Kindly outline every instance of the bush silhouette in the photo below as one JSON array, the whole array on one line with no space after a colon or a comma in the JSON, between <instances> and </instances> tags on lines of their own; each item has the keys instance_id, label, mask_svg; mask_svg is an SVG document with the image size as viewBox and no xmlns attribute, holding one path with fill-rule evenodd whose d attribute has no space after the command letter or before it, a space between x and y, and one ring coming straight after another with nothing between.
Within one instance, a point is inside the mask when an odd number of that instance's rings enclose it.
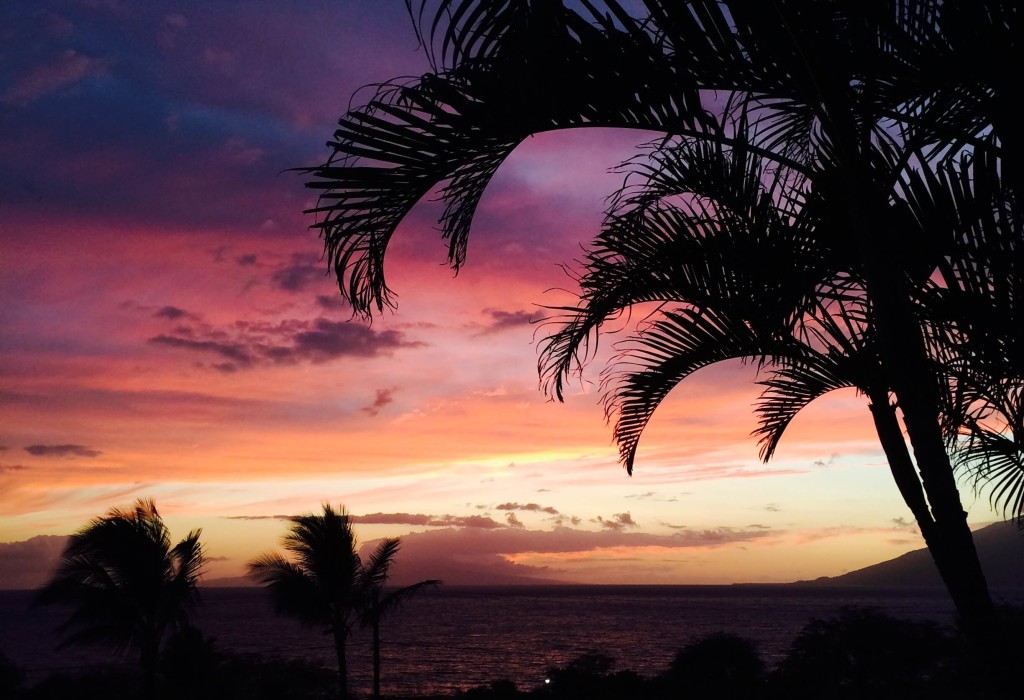
<instances>
[{"instance_id":1,"label":"bush silhouette","mask_svg":"<svg viewBox=\"0 0 1024 700\"><path fill-rule=\"evenodd\" d=\"M845 607L837 618L811 621L795 639L787 656L775 672L773 681L780 698L827 698L838 700L861 698L876 700L891 698L924 697L927 691L937 686L936 679L943 675L951 662L952 642L950 636L934 623L895 619L874 608Z\"/></svg>"},{"instance_id":2,"label":"bush silhouette","mask_svg":"<svg viewBox=\"0 0 1024 700\"><path fill-rule=\"evenodd\" d=\"M666 675L670 686L678 692L678 696L719 698L723 700L739 700L755 697L759 692L763 683L764 664L756 645L751 641L738 635L726 633L716 633L704 637L683 647L677 654Z\"/></svg>"}]
</instances>

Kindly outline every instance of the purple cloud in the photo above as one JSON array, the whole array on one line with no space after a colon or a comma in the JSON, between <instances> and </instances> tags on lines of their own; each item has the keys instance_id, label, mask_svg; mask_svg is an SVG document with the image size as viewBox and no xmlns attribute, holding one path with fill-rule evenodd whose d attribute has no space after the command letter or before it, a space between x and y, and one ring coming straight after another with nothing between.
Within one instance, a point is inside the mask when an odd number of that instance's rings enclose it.
<instances>
[{"instance_id":1,"label":"purple cloud","mask_svg":"<svg viewBox=\"0 0 1024 700\"><path fill-rule=\"evenodd\" d=\"M38 444L24 447L26 452L35 456L81 457L94 458L100 456L102 452L82 445L74 444L68 444L48 445Z\"/></svg>"},{"instance_id":2,"label":"purple cloud","mask_svg":"<svg viewBox=\"0 0 1024 700\"><path fill-rule=\"evenodd\" d=\"M208 325L182 326L170 334L162 334L149 339L150 343L198 353L216 355L228 361L210 365L215 369L226 373L267 364L323 363L343 357L361 357L368 358L390 354L394 349L423 346L421 342L405 340L403 332L392 330L378 331L357 322L336 322L321 318L314 321L287 320L276 324L240 322L226 328L216 328ZM377 400L386 402L390 395L378 396Z\"/></svg>"},{"instance_id":3,"label":"purple cloud","mask_svg":"<svg viewBox=\"0 0 1024 700\"><path fill-rule=\"evenodd\" d=\"M489 315L491 320L484 327L480 332L480 335L487 335L499 332L507 329L520 327L531 323L532 315L530 312L523 310L509 311L494 309L485 309L485 313Z\"/></svg>"},{"instance_id":4,"label":"purple cloud","mask_svg":"<svg viewBox=\"0 0 1024 700\"><path fill-rule=\"evenodd\" d=\"M327 277L327 268L325 264L311 262L303 256L296 256L290 264L279 268L272 273L271 280L276 288L290 292L301 292L317 282Z\"/></svg>"},{"instance_id":5,"label":"purple cloud","mask_svg":"<svg viewBox=\"0 0 1024 700\"><path fill-rule=\"evenodd\" d=\"M394 388L386 388L384 389L377 389L374 401L369 405L360 409L371 416L377 416L381 409L393 402Z\"/></svg>"},{"instance_id":6,"label":"purple cloud","mask_svg":"<svg viewBox=\"0 0 1024 700\"><path fill-rule=\"evenodd\" d=\"M172 320L176 320L190 316L189 313L177 307L168 305L163 307L154 313L154 317L160 318L164 318Z\"/></svg>"}]
</instances>

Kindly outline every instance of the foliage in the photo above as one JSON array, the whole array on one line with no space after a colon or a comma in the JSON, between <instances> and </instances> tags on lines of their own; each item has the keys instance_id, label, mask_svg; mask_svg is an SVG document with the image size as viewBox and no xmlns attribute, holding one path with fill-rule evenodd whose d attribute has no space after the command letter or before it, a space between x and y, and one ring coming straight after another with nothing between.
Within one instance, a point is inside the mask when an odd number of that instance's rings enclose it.
<instances>
[{"instance_id":1,"label":"foliage","mask_svg":"<svg viewBox=\"0 0 1024 700\"><path fill-rule=\"evenodd\" d=\"M681 696L714 697L723 700L738 700L763 696L764 663L754 643L738 635L725 633L718 633L703 637L683 647L676 655L666 675L671 684Z\"/></svg>"},{"instance_id":2,"label":"foliage","mask_svg":"<svg viewBox=\"0 0 1024 700\"><path fill-rule=\"evenodd\" d=\"M161 646L168 633L184 629L191 611L198 599L196 587L205 562L198 529L172 547L170 534L153 501L140 499L131 509L113 509L71 536L59 566L52 579L37 594L34 604L56 604L71 607L70 616L61 628L65 635L64 644L98 644L110 646L120 653L131 652L138 653L148 686L152 683Z\"/></svg>"},{"instance_id":3,"label":"foliage","mask_svg":"<svg viewBox=\"0 0 1024 700\"><path fill-rule=\"evenodd\" d=\"M399 549L399 539L383 539L365 562L361 560L351 520L344 508L336 511L329 503L325 503L321 514L309 514L292 517L290 531L282 540L284 548L294 558L290 561L277 552L262 555L248 563L249 574L268 588L278 611L295 618L308 625L319 626L333 638L337 657L340 689L343 697L348 695L346 645L351 630L357 624L374 627L375 695L379 693L379 628L381 620L421 588L441 583L433 579L385 594L384 589L390 568Z\"/></svg>"},{"instance_id":4,"label":"foliage","mask_svg":"<svg viewBox=\"0 0 1024 700\"><path fill-rule=\"evenodd\" d=\"M585 260L580 306L562 309L565 325L546 345L540 368L551 394L561 399L564 376L586 360L604 322L636 304L679 304L668 308L616 358L620 370L605 379L605 404L626 469L632 468L639 437L657 405L687 374L728 357L773 364L762 408L763 457L769 456L795 412L826 391L853 385L871 399L897 484L915 517L958 609L982 635L993 633L993 610L956 487L955 468L1009 514L1024 513L1024 465L1018 396L1024 384L1024 354L1017 309L1022 277L1019 193L1024 190L1024 141L1018 133L1014 84L1006 82L1004 66L1024 64L1020 7L1007 0L954 0L717 2L712 0L560 3L525 0L407 0L433 71L417 80L385 84L368 103L341 117L327 162L307 170L321 196L313 212L342 295L364 316L392 303L383 268L384 253L402 217L433 188L445 205L439 223L454 269L464 264L468 233L481 195L500 164L523 139L536 132L587 126L651 129L666 136L633 170L641 185L615 196L603 233L622 232L613 246L600 238ZM890 398L895 398L915 457L909 458Z\"/></svg>"},{"instance_id":5,"label":"foliage","mask_svg":"<svg viewBox=\"0 0 1024 700\"><path fill-rule=\"evenodd\" d=\"M773 681L784 697L797 699L830 697L838 700L869 697L881 700L887 698L924 697L923 690L932 686L949 665L953 650L952 638L935 624L895 619L875 609L847 607L836 618L811 621L795 639L787 656L775 672Z\"/></svg>"}]
</instances>

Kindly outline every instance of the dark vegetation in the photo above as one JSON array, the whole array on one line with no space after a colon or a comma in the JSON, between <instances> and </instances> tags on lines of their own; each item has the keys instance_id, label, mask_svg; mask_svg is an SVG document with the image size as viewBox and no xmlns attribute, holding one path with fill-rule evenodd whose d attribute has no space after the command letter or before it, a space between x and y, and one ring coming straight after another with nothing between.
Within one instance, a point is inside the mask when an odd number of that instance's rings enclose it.
<instances>
[{"instance_id":1,"label":"dark vegetation","mask_svg":"<svg viewBox=\"0 0 1024 700\"><path fill-rule=\"evenodd\" d=\"M1010 0L672 0L557 2L526 0L405 0L431 65L425 76L380 84L369 101L341 116L324 162L306 170L321 198L312 210L341 294L358 314L369 317L394 304L384 265L388 245L412 207L433 191L444 205L438 224L455 271L465 263L476 208L500 164L532 134L570 128L609 127L660 132L623 169L625 185L613 195L602 228L570 271L580 291L576 302L549 308L551 334L542 342L539 370L546 393L561 401L565 384L586 366L609 319L644 318L641 328L622 341L600 384L624 467L632 471L643 431L662 400L692 373L717 361L744 360L760 367L765 391L756 408L765 460L799 411L830 391L852 387L865 397L896 486L913 516L964 624L977 643L988 645L994 668L1009 662L957 486L958 477L988 495L993 505L1024 524L1024 451L1021 440L1024 355L1020 302L1024 256L1020 211L1024 160L1015 85L1004 67L1024 64L1023 11Z\"/></svg>"},{"instance_id":2,"label":"dark vegetation","mask_svg":"<svg viewBox=\"0 0 1024 700\"><path fill-rule=\"evenodd\" d=\"M618 670L613 657L595 651L549 671L546 683L532 688L519 688L505 678L447 696L419 696L426 700L515 700L529 698L559 700L621 700L629 697L656 700L712 699L727 700L879 700L912 698L1002 700L1005 679L996 678L978 656L978 649L959 630L932 623L896 619L872 608L850 607L831 619L814 619L797 635L786 656L772 669L765 664L754 642L732 634L713 634L681 647L669 667L655 677L643 676L628 669ZM145 692L143 673L123 667L73 675L55 675L26 688L23 672L0 655L0 697L16 700L56 700L71 697L135 700L140 697L156 700L303 700L338 698L337 671L296 661L266 659L226 652L193 628L185 628L169 640L161 655L154 690ZM1000 609L1000 621L1009 629L1019 630L1024 616L1021 608ZM1006 651L1018 655L1024 652L1024 643Z\"/></svg>"}]
</instances>

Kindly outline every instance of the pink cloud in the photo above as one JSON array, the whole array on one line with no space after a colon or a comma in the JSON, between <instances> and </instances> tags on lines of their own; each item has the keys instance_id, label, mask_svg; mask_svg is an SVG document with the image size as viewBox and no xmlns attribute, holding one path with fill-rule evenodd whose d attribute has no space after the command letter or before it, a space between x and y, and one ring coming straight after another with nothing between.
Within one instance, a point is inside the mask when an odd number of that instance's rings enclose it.
<instances>
[{"instance_id":1,"label":"pink cloud","mask_svg":"<svg viewBox=\"0 0 1024 700\"><path fill-rule=\"evenodd\" d=\"M89 76L102 74L105 69L105 61L80 54L73 50L67 50L48 64L37 66L18 77L14 82L0 97L0 102L24 107L43 96L79 82Z\"/></svg>"}]
</instances>

